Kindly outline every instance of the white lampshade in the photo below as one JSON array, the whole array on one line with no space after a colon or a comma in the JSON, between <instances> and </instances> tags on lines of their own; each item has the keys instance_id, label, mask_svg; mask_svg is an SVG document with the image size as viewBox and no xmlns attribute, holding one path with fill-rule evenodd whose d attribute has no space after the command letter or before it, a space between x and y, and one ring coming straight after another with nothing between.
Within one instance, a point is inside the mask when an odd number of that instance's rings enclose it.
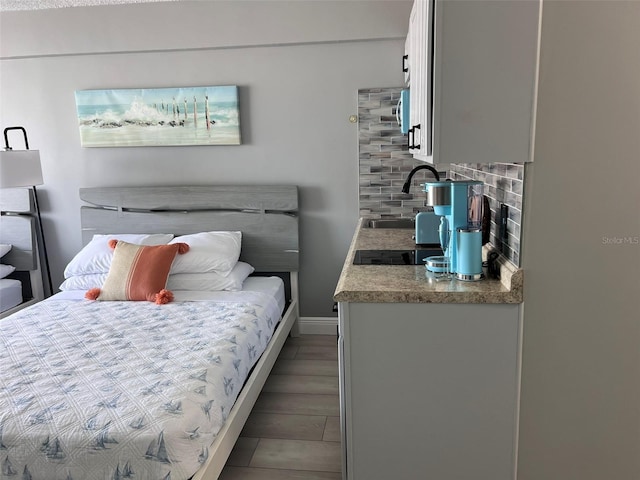
<instances>
[{"instance_id":1,"label":"white lampshade","mask_svg":"<svg viewBox=\"0 0 640 480\"><path fill-rule=\"evenodd\" d=\"M43 185L43 180L39 152L38 150L8 150L6 151L0 151L0 188L8 188Z\"/></svg>"}]
</instances>

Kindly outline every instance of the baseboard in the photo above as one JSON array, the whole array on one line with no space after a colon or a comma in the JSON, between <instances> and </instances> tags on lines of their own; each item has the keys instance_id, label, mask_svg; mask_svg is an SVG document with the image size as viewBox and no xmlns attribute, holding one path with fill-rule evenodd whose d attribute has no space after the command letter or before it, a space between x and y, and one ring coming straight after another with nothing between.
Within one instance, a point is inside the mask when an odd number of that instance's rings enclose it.
<instances>
[{"instance_id":1,"label":"baseboard","mask_svg":"<svg viewBox=\"0 0 640 480\"><path fill-rule=\"evenodd\" d=\"M300 317L298 320L300 334L321 335L337 335L337 329L338 321L337 317Z\"/></svg>"}]
</instances>

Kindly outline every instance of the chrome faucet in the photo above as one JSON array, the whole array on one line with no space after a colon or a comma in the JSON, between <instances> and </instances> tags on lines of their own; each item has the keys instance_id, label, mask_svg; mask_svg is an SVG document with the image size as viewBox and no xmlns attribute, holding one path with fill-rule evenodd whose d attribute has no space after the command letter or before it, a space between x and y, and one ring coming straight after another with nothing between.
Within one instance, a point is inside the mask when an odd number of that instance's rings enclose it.
<instances>
[{"instance_id":1,"label":"chrome faucet","mask_svg":"<svg viewBox=\"0 0 640 480\"><path fill-rule=\"evenodd\" d=\"M418 171L422 169L427 169L431 171L435 177L436 181L440 181L440 176L436 169L429 165L420 165L412 169L407 178L402 188L402 193L409 193L412 178L414 174Z\"/></svg>"}]
</instances>

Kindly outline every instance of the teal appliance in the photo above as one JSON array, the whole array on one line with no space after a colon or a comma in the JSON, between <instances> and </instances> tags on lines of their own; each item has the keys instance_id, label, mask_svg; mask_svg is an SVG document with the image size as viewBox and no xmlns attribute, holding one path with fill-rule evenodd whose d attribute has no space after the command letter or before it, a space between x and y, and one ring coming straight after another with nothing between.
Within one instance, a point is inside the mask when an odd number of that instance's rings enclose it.
<instances>
[{"instance_id":1,"label":"teal appliance","mask_svg":"<svg viewBox=\"0 0 640 480\"><path fill-rule=\"evenodd\" d=\"M396 109L396 119L399 126L402 134L408 134L410 123L410 89L405 89L401 91L400 98L397 104Z\"/></svg>"},{"instance_id":2,"label":"teal appliance","mask_svg":"<svg viewBox=\"0 0 640 480\"><path fill-rule=\"evenodd\" d=\"M483 210L483 197L484 183L477 181L439 181L424 184L424 190L427 195L426 205L432 206L435 214L442 218L437 230L441 245L449 259L449 269L458 279L468 281L480 280L482 276L482 232Z\"/></svg>"},{"instance_id":3,"label":"teal appliance","mask_svg":"<svg viewBox=\"0 0 640 480\"><path fill-rule=\"evenodd\" d=\"M422 211L417 214L415 218L415 243L418 245L427 245L438 244L440 243L439 236L439 231L440 217L431 209L428 211Z\"/></svg>"}]
</instances>

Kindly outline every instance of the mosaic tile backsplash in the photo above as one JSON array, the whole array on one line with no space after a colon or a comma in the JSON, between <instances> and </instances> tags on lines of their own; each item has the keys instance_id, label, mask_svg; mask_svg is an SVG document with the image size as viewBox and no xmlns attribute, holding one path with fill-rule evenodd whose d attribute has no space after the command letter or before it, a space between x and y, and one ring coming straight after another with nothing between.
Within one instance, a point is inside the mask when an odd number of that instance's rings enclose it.
<instances>
[{"instance_id":1,"label":"mosaic tile backsplash","mask_svg":"<svg viewBox=\"0 0 640 480\"><path fill-rule=\"evenodd\" d=\"M410 194L402 194L401 189L409 172L422 162L414 160L407 146L407 137L402 134L396 120L396 107L402 88L377 88L358 90L359 152L359 212L361 217L370 218L401 217L414 217L420 211L425 209L425 195L418 184L433 180L432 174L425 169L414 174ZM491 243L516 265L519 265L522 216L524 165L520 164L497 163L493 164L452 164L449 171L440 171L441 179L450 178L454 180L470 179L483 181L491 210ZM508 216L505 235L501 239L500 216L502 203L508 207Z\"/></svg>"},{"instance_id":2,"label":"mosaic tile backsplash","mask_svg":"<svg viewBox=\"0 0 640 480\"><path fill-rule=\"evenodd\" d=\"M358 91L359 151L359 211L361 217L370 218L401 217L414 217L420 211L425 209L425 194L420 191L419 183L434 180L432 174L425 170L418 171L414 176L409 194L402 194L402 187L410 171L416 166L425 163L414 160L408 149L406 136L402 134L396 120L396 106L400 97L401 88L379 88ZM447 172L442 172L440 177L445 178Z\"/></svg>"},{"instance_id":3,"label":"mosaic tile backsplash","mask_svg":"<svg viewBox=\"0 0 640 480\"><path fill-rule=\"evenodd\" d=\"M450 176L451 180L476 180L483 181L485 185L484 193L488 198L491 211L491 235L490 240L491 244L500 250L515 265L520 265L520 245L522 217L524 170L524 164L493 163L495 164L451 164ZM500 225L502 217L501 212L501 205L505 205L508 209L507 213L506 230L502 237Z\"/></svg>"}]
</instances>

